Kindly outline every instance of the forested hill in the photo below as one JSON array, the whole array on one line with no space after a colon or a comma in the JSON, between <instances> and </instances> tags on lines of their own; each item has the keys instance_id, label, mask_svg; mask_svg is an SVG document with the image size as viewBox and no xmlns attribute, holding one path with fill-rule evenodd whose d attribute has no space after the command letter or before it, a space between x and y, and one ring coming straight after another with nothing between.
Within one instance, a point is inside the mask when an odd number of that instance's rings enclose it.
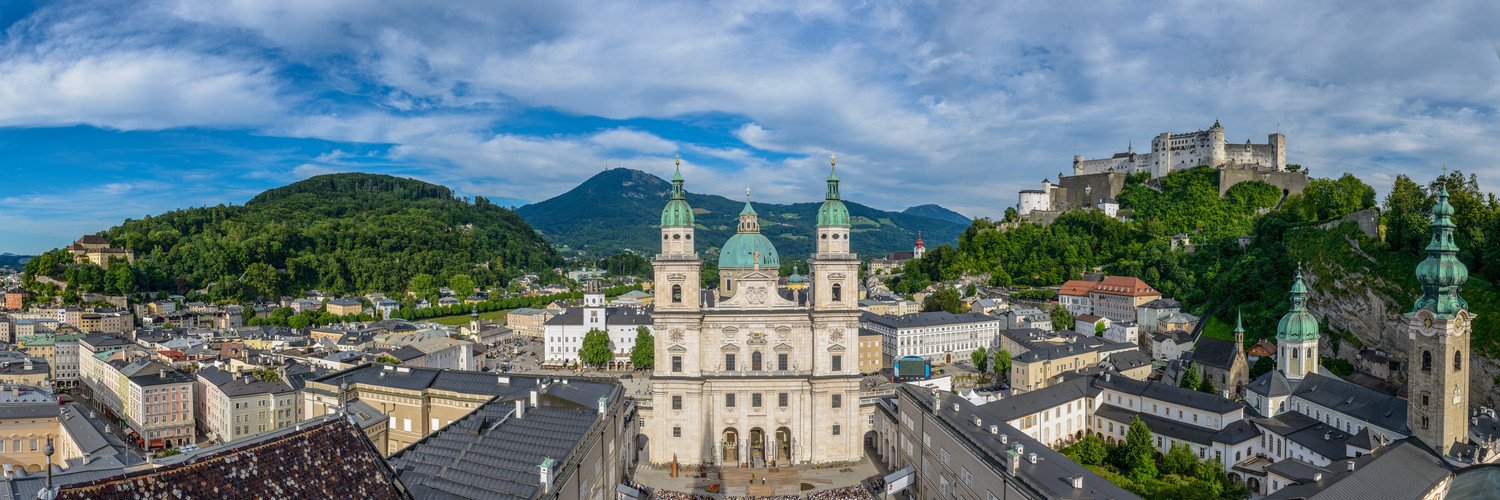
<instances>
[{"instance_id":1,"label":"forested hill","mask_svg":"<svg viewBox=\"0 0 1500 500\"><path fill-rule=\"evenodd\" d=\"M966 225L970 223L971 219L956 212L936 204L926 204L908 208L902 212L909 215L922 216Z\"/></svg>"},{"instance_id":2,"label":"forested hill","mask_svg":"<svg viewBox=\"0 0 1500 500\"><path fill-rule=\"evenodd\" d=\"M517 209L517 213L548 237L572 250L598 256L611 255L626 250L652 255L659 248L658 229L661 211L668 198L670 183L643 171L618 168L602 172L562 195ZM928 246L954 241L968 224L921 215L878 210L845 199L853 221L853 249L864 257L880 257L891 251L910 251L920 232ZM759 215L762 231L784 256L806 256L814 250L816 213L822 202L820 198L812 202L783 205L757 202L753 204ZM745 202L720 196L688 193L687 199L695 211L700 253L711 253L736 231L736 219Z\"/></svg>"},{"instance_id":3,"label":"forested hill","mask_svg":"<svg viewBox=\"0 0 1500 500\"><path fill-rule=\"evenodd\" d=\"M262 193L242 206L226 205L185 209L125 222L102 233L114 246L130 248L138 257L135 264L103 270L64 266L72 260L59 249L31 261L27 270L62 276L83 288L106 292L135 291L189 291L212 286L211 296L244 299L275 293L295 293L314 288L339 294L380 291L392 294L403 292L412 276L425 273L443 280L465 274L480 285L499 283L526 270L548 268L561 262L549 244L516 214L479 196L470 201L453 197L451 189L420 181L383 175L347 173L318 176Z\"/></svg>"}]
</instances>

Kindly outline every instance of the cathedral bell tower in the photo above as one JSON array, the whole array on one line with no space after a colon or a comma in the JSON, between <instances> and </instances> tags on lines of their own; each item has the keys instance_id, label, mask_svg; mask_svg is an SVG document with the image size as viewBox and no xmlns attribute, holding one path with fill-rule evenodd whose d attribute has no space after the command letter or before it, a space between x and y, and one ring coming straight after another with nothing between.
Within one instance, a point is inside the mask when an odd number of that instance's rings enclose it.
<instances>
[{"instance_id":1,"label":"cathedral bell tower","mask_svg":"<svg viewBox=\"0 0 1500 500\"><path fill-rule=\"evenodd\" d=\"M810 262L810 272L813 278L813 305L815 309L827 309L850 310L858 308L858 275L859 263L858 256L851 252L850 242L851 224L848 209L842 202L839 190L839 180L836 174L836 156L830 155L831 167L824 201L817 214L817 250Z\"/></svg>"},{"instance_id":2,"label":"cathedral bell tower","mask_svg":"<svg viewBox=\"0 0 1500 500\"><path fill-rule=\"evenodd\" d=\"M1406 315L1408 337L1411 342L1407 366L1408 400L1407 423L1414 436L1444 456L1457 456L1468 442L1468 420L1469 376L1467 372L1471 327L1474 315L1467 310L1468 305L1459 293L1468 276L1467 267L1455 257L1458 249L1453 240L1455 225L1451 220L1454 210L1448 200L1449 192L1442 188L1431 216L1431 241L1426 248L1427 258L1417 266L1416 274L1423 294L1415 303L1414 310Z\"/></svg>"},{"instance_id":3,"label":"cathedral bell tower","mask_svg":"<svg viewBox=\"0 0 1500 500\"><path fill-rule=\"evenodd\" d=\"M684 181L680 169L680 155L676 160L677 171L672 180L670 198L662 212L660 232L662 239L661 250L653 260L655 278L654 287L655 296L653 304L657 312L684 312L697 311L700 306L700 286L701 262L694 248L694 213L685 196Z\"/></svg>"}]
</instances>

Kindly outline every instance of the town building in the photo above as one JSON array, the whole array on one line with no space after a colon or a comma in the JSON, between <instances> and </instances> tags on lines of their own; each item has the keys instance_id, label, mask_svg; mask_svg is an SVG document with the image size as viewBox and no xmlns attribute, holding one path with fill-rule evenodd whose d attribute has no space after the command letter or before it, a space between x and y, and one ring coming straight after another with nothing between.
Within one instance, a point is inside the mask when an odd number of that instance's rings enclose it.
<instances>
[{"instance_id":1,"label":"town building","mask_svg":"<svg viewBox=\"0 0 1500 500\"><path fill-rule=\"evenodd\" d=\"M59 409L57 397L43 385L18 385L7 382L5 386L0 388L0 449L0 464L6 477L19 473L36 473L44 471L48 461L43 448L59 438Z\"/></svg>"},{"instance_id":2,"label":"town building","mask_svg":"<svg viewBox=\"0 0 1500 500\"><path fill-rule=\"evenodd\" d=\"M1137 308L1137 322L1143 333L1154 333L1159 331L1161 320L1181 312L1181 303L1175 299L1167 298L1161 298L1146 303Z\"/></svg>"},{"instance_id":3,"label":"town building","mask_svg":"<svg viewBox=\"0 0 1500 500\"><path fill-rule=\"evenodd\" d=\"M506 316L506 326L520 335L538 338L543 338L545 331L545 322L561 311L552 311L547 309L527 308L518 308L508 312Z\"/></svg>"},{"instance_id":4,"label":"town building","mask_svg":"<svg viewBox=\"0 0 1500 500\"><path fill-rule=\"evenodd\" d=\"M909 356L919 356L937 363L951 363L955 360L968 360L972 351L981 348L989 349L997 345L1001 321L998 317L973 313L954 314L942 311L933 311L900 316L865 314L859 319L865 328L882 335L883 362L888 365L894 360Z\"/></svg>"},{"instance_id":5,"label":"town building","mask_svg":"<svg viewBox=\"0 0 1500 500\"><path fill-rule=\"evenodd\" d=\"M195 443L193 392L193 378L153 359L152 354L123 339L106 334L94 334L80 340L80 379L91 398L130 428L133 439L150 450Z\"/></svg>"},{"instance_id":6,"label":"town building","mask_svg":"<svg viewBox=\"0 0 1500 500\"><path fill-rule=\"evenodd\" d=\"M631 407L617 384L579 379L548 381L531 378L513 378L504 391L462 417L390 456L389 461L402 483L416 499L441 498L481 499L506 498L573 499L621 497L617 491L634 460L634 441L638 431Z\"/></svg>"},{"instance_id":7,"label":"town building","mask_svg":"<svg viewBox=\"0 0 1500 500\"><path fill-rule=\"evenodd\" d=\"M34 357L22 352L6 350L0 352L0 384L9 385L21 385L37 387L51 388L51 369L49 364L44 358Z\"/></svg>"},{"instance_id":8,"label":"town building","mask_svg":"<svg viewBox=\"0 0 1500 500\"><path fill-rule=\"evenodd\" d=\"M585 337L591 331L598 330L607 333L613 357L607 365L614 367L630 367L630 354L640 327L653 330L651 313L646 309L634 307L608 307L600 280L591 280L586 283L582 307L571 308L545 321L543 337L543 358L550 363L576 364L580 362L579 355Z\"/></svg>"},{"instance_id":9,"label":"town building","mask_svg":"<svg viewBox=\"0 0 1500 500\"><path fill-rule=\"evenodd\" d=\"M68 249L78 264L91 264L101 267L107 267L110 261L117 259L133 262L134 256L131 250L111 247L109 241L97 235L85 235L77 240Z\"/></svg>"},{"instance_id":10,"label":"town building","mask_svg":"<svg viewBox=\"0 0 1500 500\"><path fill-rule=\"evenodd\" d=\"M344 316L361 314L363 311L363 305L359 300L353 299L335 299L327 302L325 305L327 312L335 316Z\"/></svg>"},{"instance_id":11,"label":"town building","mask_svg":"<svg viewBox=\"0 0 1500 500\"><path fill-rule=\"evenodd\" d=\"M302 419L298 406L302 401L291 384L274 371L262 372L277 375L263 379L250 372L228 372L215 367L198 369L194 386L197 423L209 438L218 442L227 442L287 427Z\"/></svg>"},{"instance_id":12,"label":"town building","mask_svg":"<svg viewBox=\"0 0 1500 500\"><path fill-rule=\"evenodd\" d=\"M879 332L865 328L860 328L858 339L858 361L860 374L874 374L889 366L884 350L884 335Z\"/></svg>"},{"instance_id":13,"label":"town building","mask_svg":"<svg viewBox=\"0 0 1500 500\"><path fill-rule=\"evenodd\" d=\"M859 301L859 309L864 312L879 315L901 316L906 315L915 314L920 311L919 305L914 301L893 297L875 298L864 299Z\"/></svg>"},{"instance_id":14,"label":"town building","mask_svg":"<svg viewBox=\"0 0 1500 500\"><path fill-rule=\"evenodd\" d=\"M1053 330L1053 324L1050 314L1036 307L1022 306L1015 306L1002 312L999 316L1003 321L1003 329L1011 330L1024 329Z\"/></svg>"},{"instance_id":15,"label":"town building","mask_svg":"<svg viewBox=\"0 0 1500 500\"><path fill-rule=\"evenodd\" d=\"M24 302L27 297L27 293L23 290L19 289L13 289L3 292L4 299L3 303L4 309L12 311L20 311L24 309Z\"/></svg>"},{"instance_id":16,"label":"town building","mask_svg":"<svg viewBox=\"0 0 1500 500\"><path fill-rule=\"evenodd\" d=\"M748 199L740 214L737 233L720 247L717 292L700 290L702 262L695 250L694 212L687 202L680 173L673 178L671 193L661 217L661 251L654 257L656 356L649 408L642 408L650 462L656 463L744 465L755 466L853 462L863 457L862 432L868 423L859 404L861 379L855 349L860 325L858 302L860 260L850 249L851 218L840 198L838 177L830 171L825 199L817 214L816 249L808 264L810 280L807 289L794 295L779 288L779 256L771 240L760 232L759 217Z\"/></svg>"},{"instance_id":17,"label":"town building","mask_svg":"<svg viewBox=\"0 0 1500 500\"><path fill-rule=\"evenodd\" d=\"M1137 308L1142 305L1161 298L1160 293L1139 278L1123 276L1107 276L1088 292L1092 308L1090 314L1108 318L1114 321L1124 321L1137 322Z\"/></svg>"}]
</instances>

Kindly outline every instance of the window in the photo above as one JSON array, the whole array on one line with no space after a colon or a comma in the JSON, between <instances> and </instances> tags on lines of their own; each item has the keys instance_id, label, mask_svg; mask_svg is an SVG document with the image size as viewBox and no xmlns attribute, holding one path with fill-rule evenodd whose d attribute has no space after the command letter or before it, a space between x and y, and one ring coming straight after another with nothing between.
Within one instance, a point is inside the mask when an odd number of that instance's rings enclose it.
<instances>
[{"instance_id":1,"label":"window","mask_svg":"<svg viewBox=\"0 0 1500 500\"><path fill-rule=\"evenodd\" d=\"M1429 406L1429 395L1425 393L1421 395L1421 404L1424 406Z\"/></svg>"},{"instance_id":2,"label":"window","mask_svg":"<svg viewBox=\"0 0 1500 500\"><path fill-rule=\"evenodd\" d=\"M832 435L836 435L834 436L840 435L841 427L840 425L833 425L832 428Z\"/></svg>"},{"instance_id":3,"label":"window","mask_svg":"<svg viewBox=\"0 0 1500 500\"><path fill-rule=\"evenodd\" d=\"M672 372L683 372L682 361L682 356L672 356Z\"/></svg>"},{"instance_id":4,"label":"window","mask_svg":"<svg viewBox=\"0 0 1500 500\"><path fill-rule=\"evenodd\" d=\"M842 394L835 394L831 396L832 406L834 408L842 408Z\"/></svg>"},{"instance_id":5,"label":"window","mask_svg":"<svg viewBox=\"0 0 1500 500\"><path fill-rule=\"evenodd\" d=\"M682 410L682 396L678 395L671 396L671 406L673 410Z\"/></svg>"},{"instance_id":6,"label":"window","mask_svg":"<svg viewBox=\"0 0 1500 500\"><path fill-rule=\"evenodd\" d=\"M411 432L411 420L409 419L403 419L403 430L407 432Z\"/></svg>"},{"instance_id":7,"label":"window","mask_svg":"<svg viewBox=\"0 0 1500 500\"><path fill-rule=\"evenodd\" d=\"M752 356L751 360L752 364L751 369L754 371L762 371L762 355L760 351L756 351L752 352Z\"/></svg>"},{"instance_id":8,"label":"window","mask_svg":"<svg viewBox=\"0 0 1500 500\"><path fill-rule=\"evenodd\" d=\"M673 303L682 303L682 292L681 285L672 285L671 293L672 293L671 299Z\"/></svg>"},{"instance_id":9,"label":"window","mask_svg":"<svg viewBox=\"0 0 1500 500\"><path fill-rule=\"evenodd\" d=\"M757 408L762 407L762 393L752 393L752 407Z\"/></svg>"},{"instance_id":10,"label":"window","mask_svg":"<svg viewBox=\"0 0 1500 500\"><path fill-rule=\"evenodd\" d=\"M680 426L674 426L672 429L672 433L673 437L678 438L680 438L682 435Z\"/></svg>"},{"instance_id":11,"label":"window","mask_svg":"<svg viewBox=\"0 0 1500 500\"><path fill-rule=\"evenodd\" d=\"M737 396L733 393L725 394L725 406L728 408L733 408L736 406L736 402L735 397Z\"/></svg>"},{"instance_id":12,"label":"window","mask_svg":"<svg viewBox=\"0 0 1500 500\"><path fill-rule=\"evenodd\" d=\"M1430 421L1429 417L1424 415L1421 419L1421 426L1424 430L1429 428Z\"/></svg>"},{"instance_id":13,"label":"window","mask_svg":"<svg viewBox=\"0 0 1500 500\"><path fill-rule=\"evenodd\" d=\"M778 394L778 407L785 407L789 406L789 398L788 393L783 392Z\"/></svg>"},{"instance_id":14,"label":"window","mask_svg":"<svg viewBox=\"0 0 1500 500\"><path fill-rule=\"evenodd\" d=\"M1455 351L1454 355L1453 364L1453 371L1460 371L1462 364L1462 358L1461 351Z\"/></svg>"},{"instance_id":15,"label":"window","mask_svg":"<svg viewBox=\"0 0 1500 500\"><path fill-rule=\"evenodd\" d=\"M831 291L831 300L834 302L841 302L841 284L833 284Z\"/></svg>"},{"instance_id":16,"label":"window","mask_svg":"<svg viewBox=\"0 0 1500 500\"><path fill-rule=\"evenodd\" d=\"M841 355L832 355L832 371L839 372L837 371L842 371L842 359Z\"/></svg>"},{"instance_id":17,"label":"window","mask_svg":"<svg viewBox=\"0 0 1500 500\"><path fill-rule=\"evenodd\" d=\"M1421 370L1425 372L1431 372L1432 368L1432 357L1430 351L1424 350L1422 354L1422 361Z\"/></svg>"},{"instance_id":18,"label":"window","mask_svg":"<svg viewBox=\"0 0 1500 500\"><path fill-rule=\"evenodd\" d=\"M726 353L725 356L725 362L724 366L726 371L735 371L736 367L736 355L732 353Z\"/></svg>"},{"instance_id":19,"label":"window","mask_svg":"<svg viewBox=\"0 0 1500 500\"><path fill-rule=\"evenodd\" d=\"M778 370L785 371L789 370L789 354L785 353L777 353L777 360Z\"/></svg>"}]
</instances>

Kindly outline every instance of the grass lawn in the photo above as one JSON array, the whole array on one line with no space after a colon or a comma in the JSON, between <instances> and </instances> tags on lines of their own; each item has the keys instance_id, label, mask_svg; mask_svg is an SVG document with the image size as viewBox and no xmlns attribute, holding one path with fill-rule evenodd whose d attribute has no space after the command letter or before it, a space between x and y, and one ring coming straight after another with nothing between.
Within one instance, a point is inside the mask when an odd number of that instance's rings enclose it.
<instances>
[{"instance_id":1,"label":"grass lawn","mask_svg":"<svg viewBox=\"0 0 1500 500\"><path fill-rule=\"evenodd\" d=\"M455 326L467 325L470 320L470 314L468 314L431 318L422 321L429 321L444 325ZM503 324L506 314L511 310L499 310L497 311L483 312L478 315L481 320L500 320Z\"/></svg>"}]
</instances>

